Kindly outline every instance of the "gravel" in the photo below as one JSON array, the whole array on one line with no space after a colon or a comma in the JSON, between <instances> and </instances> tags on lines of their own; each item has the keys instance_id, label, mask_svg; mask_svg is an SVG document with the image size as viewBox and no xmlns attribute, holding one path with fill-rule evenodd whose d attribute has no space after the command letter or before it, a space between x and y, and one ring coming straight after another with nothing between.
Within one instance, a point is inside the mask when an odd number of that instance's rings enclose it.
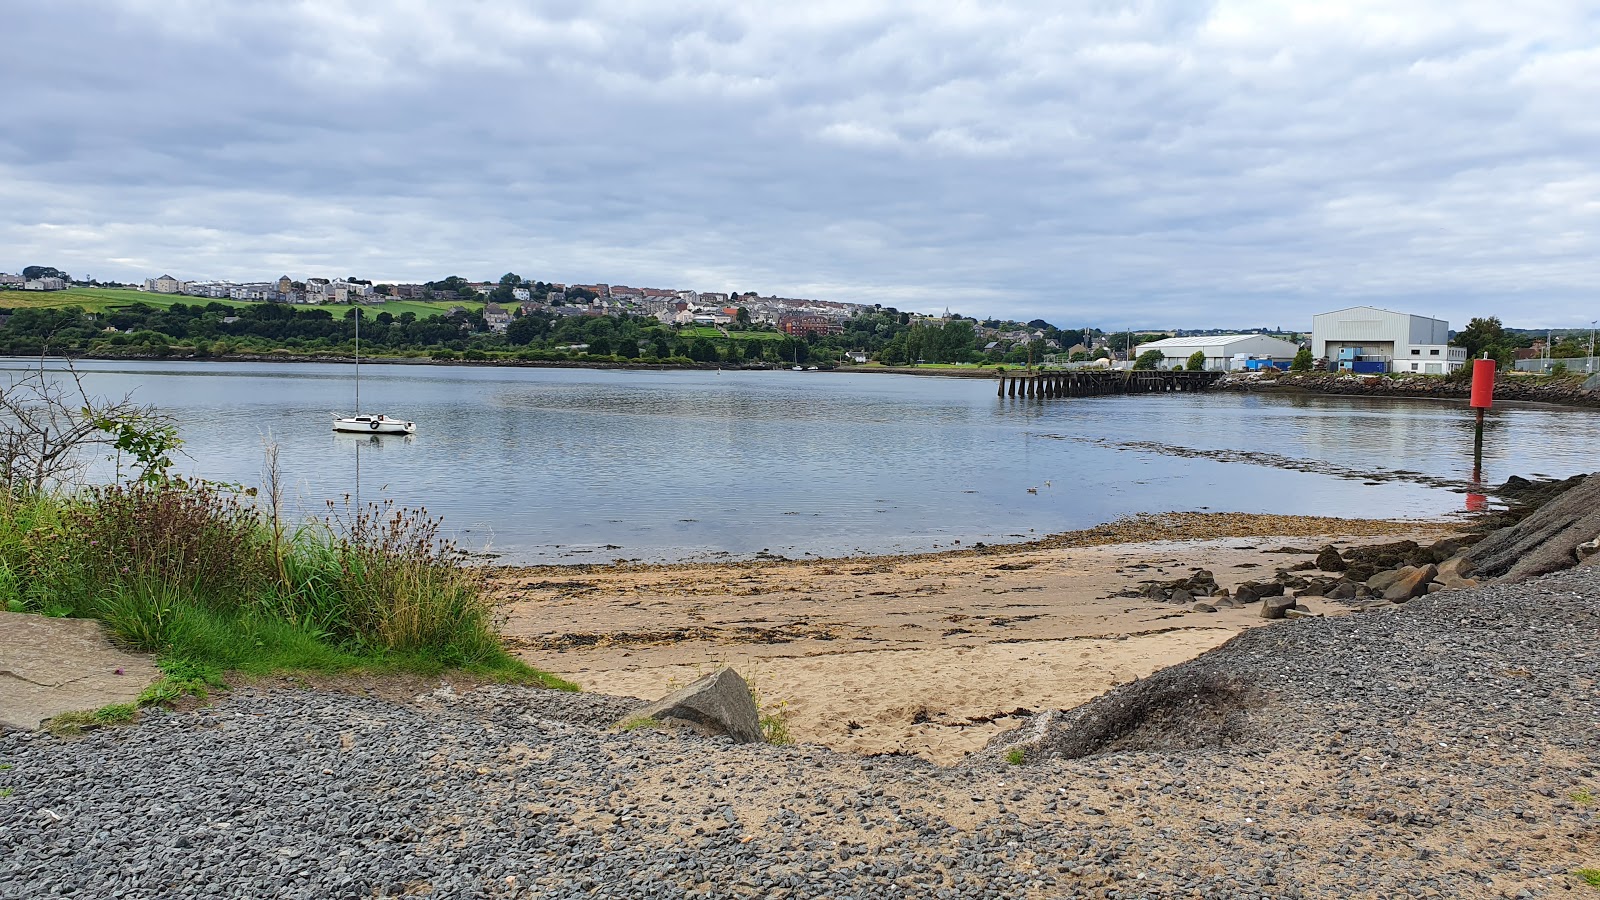
<instances>
[{"instance_id":1,"label":"gravel","mask_svg":"<svg viewBox=\"0 0 1600 900\"><path fill-rule=\"evenodd\" d=\"M1573 572L1519 584L1434 594L1397 608L1251 629L1215 652L1120 689L1076 712L1047 714L955 769L906 757L857 758L812 746L742 746L681 731L609 729L637 700L499 686L458 694L445 688L404 703L323 691L241 689L193 712L148 712L139 724L68 741L33 732L0 735L0 897L434 897L1111 898L1578 897L1597 894L1570 873L1600 864L1594 800L1600 793L1600 577ZM1026 762L1009 765L1006 751L1021 748Z\"/></svg>"}]
</instances>

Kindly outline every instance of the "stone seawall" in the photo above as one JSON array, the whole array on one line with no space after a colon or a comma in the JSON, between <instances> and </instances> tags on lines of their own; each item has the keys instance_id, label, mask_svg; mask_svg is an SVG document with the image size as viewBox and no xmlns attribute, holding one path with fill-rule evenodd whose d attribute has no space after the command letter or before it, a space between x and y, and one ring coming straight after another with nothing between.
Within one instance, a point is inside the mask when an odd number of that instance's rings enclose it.
<instances>
[{"instance_id":1,"label":"stone seawall","mask_svg":"<svg viewBox=\"0 0 1600 900\"><path fill-rule=\"evenodd\" d=\"M1235 373L1224 376L1211 389L1216 391L1308 393L1348 396L1405 397L1466 400L1470 393L1470 381L1434 376L1355 375L1326 373L1263 375L1255 373ZM1582 376L1562 378L1503 376L1496 379L1495 400L1500 401L1547 403L1600 408L1600 390L1585 390Z\"/></svg>"}]
</instances>

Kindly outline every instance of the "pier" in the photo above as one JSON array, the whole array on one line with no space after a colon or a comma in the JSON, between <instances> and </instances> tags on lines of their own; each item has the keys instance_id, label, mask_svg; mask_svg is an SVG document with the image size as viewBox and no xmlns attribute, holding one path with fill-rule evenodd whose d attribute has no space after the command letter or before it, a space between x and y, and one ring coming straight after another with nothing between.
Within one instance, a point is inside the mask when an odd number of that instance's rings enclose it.
<instances>
[{"instance_id":1,"label":"pier","mask_svg":"<svg viewBox=\"0 0 1600 900\"><path fill-rule=\"evenodd\" d=\"M997 396L1045 399L1139 393L1196 392L1208 390L1224 373L1216 372L1138 370L1134 371L1100 370L1074 370L1069 371L1022 374L1003 374L999 376Z\"/></svg>"}]
</instances>

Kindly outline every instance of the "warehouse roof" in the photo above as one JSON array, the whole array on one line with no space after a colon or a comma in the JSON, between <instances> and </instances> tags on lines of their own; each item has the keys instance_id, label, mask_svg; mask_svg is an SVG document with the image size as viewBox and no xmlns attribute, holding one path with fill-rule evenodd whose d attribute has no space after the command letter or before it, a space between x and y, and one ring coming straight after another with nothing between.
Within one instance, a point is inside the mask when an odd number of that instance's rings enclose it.
<instances>
[{"instance_id":1,"label":"warehouse roof","mask_svg":"<svg viewBox=\"0 0 1600 900\"><path fill-rule=\"evenodd\" d=\"M1223 335L1212 335L1169 338L1137 345L1145 349L1167 349L1194 348L1229 344L1243 340L1258 338L1265 338L1291 343L1283 339L1261 334L1227 334Z\"/></svg>"}]
</instances>

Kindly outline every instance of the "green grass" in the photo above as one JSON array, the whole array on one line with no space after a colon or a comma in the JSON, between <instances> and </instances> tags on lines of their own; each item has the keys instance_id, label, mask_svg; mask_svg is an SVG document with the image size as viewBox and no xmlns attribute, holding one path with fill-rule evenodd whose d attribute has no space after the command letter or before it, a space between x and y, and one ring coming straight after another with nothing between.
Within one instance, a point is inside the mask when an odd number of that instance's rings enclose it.
<instances>
[{"instance_id":1,"label":"green grass","mask_svg":"<svg viewBox=\"0 0 1600 900\"><path fill-rule=\"evenodd\" d=\"M778 332L760 331L731 331L725 335L715 327L707 326L689 326L681 328L678 332L679 336L686 338L705 338L717 340L752 341L781 341L786 336Z\"/></svg>"},{"instance_id":2,"label":"green grass","mask_svg":"<svg viewBox=\"0 0 1600 900\"><path fill-rule=\"evenodd\" d=\"M1600 869L1589 868L1575 870L1573 874L1589 886L1600 888Z\"/></svg>"},{"instance_id":3,"label":"green grass","mask_svg":"<svg viewBox=\"0 0 1600 900\"><path fill-rule=\"evenodd\" d=\"M177 304L200 306L216 303L235 308L262 305L258 302L148 293L131 289L75 288L53 292L0 290L0 308L58 309L76 305L90 312L102 313L112 309L138 304L165 309ZM368 317L386 311L396 316L406 312L414 313L419 319L445 314L452 307L459 306L476 311L485 306L483 301L443 301L391 300L383 303L363 307ZM297 305L297 309L316 308Z\"/></svg>"},{"instance_id":4,"label":"green grass","mask_svg":"<svg viewBox=\"0 0 1600 900\"><path fill-rule=\"evenodd\" d=\"M110 727L133 722L139 709L138 703L111 704L96 710L64 713L54 717L45 725L48 731L58 736L74 736L95 728Z\"/></svg>"},{"instance_id":5,"label":"green grass","mask_svg":"<svg viewBox=\"0 0 1600 900\"><path fill-rule=\"evenodd\" d=\"M1595 801L1595 794L1591 791L1587 789L1577 789L1569 794L1569 799L1573 802L1580 805L1592 805Z\"/></svg>"},{"instance_id":6,"label":"green grass","mask_svg":"<svg viewBox=\"0 0 1600 900\"><path fill-rule=\"evenodd\" d=\"M1005 759L1008 764L1015 766L1019 766L1023 764L1025 760L1025 752L1020 748L1013 748L1006 753Z\"/></svg>"},{"instance_id":7,"label":"green grass","mask_svg":"<svg viewBox=\"0 0 1600 900\"><path fill-rule=\"evenodd\" d=\"M494 628L482 571L465 565L462 556L438 536L439 522L379 506L289 530L240 498L205 486L166 485L101 488L70 496L46 495L0 501L0 607L13 611L99 619L125 647L156 654L165 676L140 697L140 704L164 703L222 685L222 672L262 675L284 672L441 674L452 670L494 680L577 690L571 683L528 666L506 650ZM63 727L106 724L121 712L102 710L86 721L67 719Z\"/></svg>"}]
</instances>

